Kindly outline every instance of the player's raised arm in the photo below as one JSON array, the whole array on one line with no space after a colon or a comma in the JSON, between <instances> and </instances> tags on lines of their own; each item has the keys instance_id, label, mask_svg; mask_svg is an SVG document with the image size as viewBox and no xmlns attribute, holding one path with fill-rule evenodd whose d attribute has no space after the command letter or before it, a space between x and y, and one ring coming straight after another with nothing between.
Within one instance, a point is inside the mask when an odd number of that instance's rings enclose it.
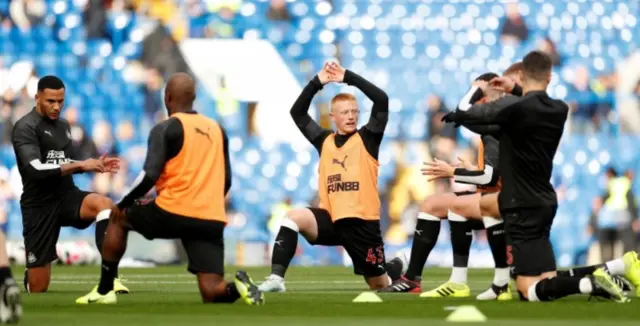
<instances>
[{"instance_id":1,"label":"player's raised arm","mask_svg":"<svg viewBox=\"0 0 640 326\"><path fill-rule=\"evenodd\" d=\"M505 96L495 101L477 105L473 105L469 110L465 111L457 110L446 115L442 120L449 123L452 122L465 126L477 124L484 125L500 125L508 122L509 117L517 106L513 105L519 102L521 98L514 96Z\"/></svg>"},{"instance_id":2,"label":"player's raised arm","mask_svg":"<svg viewBox=\"0 0 640 326\"><path fill-rule=\"evenodd\" d=\"M484 136L479 149L483 154L483 158L484 166L473 169L461 168L455 168L453 177L455 182L486 186L495 186L499 179L498 170L499 172L499 144L497 140L490 136Z\"/></svg>"},{"instance_id":3,"label":"player's raised arm","mask_svg":"<svg viewBox=\"0 0 640 326\"><path fill-rule=\"evenodd\" d=\"M331 132L323 129L308 113L312 100L316 93L321 90L326 83L330 82L329 74L324 67L305 87L294 103L290 111L291 116L299 129L303 134L316 148L320 152L324 140Z\"/></svg>"},{"instance_id":4,"label":"player's raised arm","mask_svg":"<svg viewBox=\"0 0 640 326\"><path fill-rule=\"evenodd\" d=\"M182 124L178 119L171 118L153 127L148 140L148 147L143 169L134 181L127 193L117 205L121 209L128 207L134 203L136 199L140 198L147 194L154 186L164 168L167 161L176 156L179 152L183 143L184 135Z\"/></svg>"},{"instance_id":5,"label":"player's raised arm","mask_svg":"<svg viewBox=\"0 0 640 326\"><path fill-rule=\"evenodd\" d=\"M18 159L19 164L23 171L33 179L41 179L50 177L82 172L86 170L86 163L83 161L64 164L44 163L40 160L40 152L39 141L36 133L35 128L26 123L17 123L12 132L12 142L15 154Z\"/></svg>"},{"instance_id":6,"label":"player's raised arm","mask_svg":"<svg viewBox=\"0 0 640 326\"><path fill-rule=\"evenodd\" d=\"M482 88L474 83L470 89L463 97L459 103L456 110L466 111L470 109L476 102L484 96ZM496 124L497 125L483 125L474 124L464 126L471 131L483 135L496 135L500 133L500 126Z\"/></svg>"}]
</instances>

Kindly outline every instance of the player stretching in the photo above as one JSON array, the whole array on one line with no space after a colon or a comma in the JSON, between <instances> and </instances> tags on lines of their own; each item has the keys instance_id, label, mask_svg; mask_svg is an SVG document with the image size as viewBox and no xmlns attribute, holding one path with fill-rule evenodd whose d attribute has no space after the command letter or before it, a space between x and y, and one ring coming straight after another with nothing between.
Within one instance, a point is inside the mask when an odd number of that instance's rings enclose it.
<instances>
[{"instance_id":1,"label":"player stretching","mask_svg":"<svg viewBox=\"0 0 640 326\"><path fill-rule=\"evenodd\" d=\"M164 99L170 118L155 126L150 133L147 155L143 170L134 182L133 187L117 206L113 206L102 252L101 282L90 293L75 300L79 304L113 304L117 302L112 280L117 276L118 264L126 249L128 231L136 231L147 238L181 239L189 258L188 270L197 276L200 293L204 303L229 303L241 298L248 304L263 304L264 298L245 271L238 271L232 284L224 281L224 253L223 232L226 225L224 198L231 186L231 171L228 152L228 140L222 128L213 120L197 113L192 109L195 98L195 81L186 74L179 73L172 75L167 84ZM158 195L154 201L144 202L135 201L146 193L155 185Z\"/></svg>"},{"instance_id":2,"label":"player stretching","mask_svg":"<svg viewBox=\"0 0 640 326\"><path fill-rule=\"evenodd\" d=\"M572 276L583 277L591 274L599 268L603 268L612 275L613 281L625 292L631 291L631 284L636 288L636 295L640 296L640 270L637 266L639 265L637 252L631 251L624 254L622 258L618 258L605 263L589 266L578 267L567 270L557 271L557 276ZM480 199L480 209L483 216L497 219L501 219L498 203L498 193L490 193ZM517 79L501 77L497 77L490 82L491 86L517 95L521 95L522 91ZM469 125L470 128L480 133L496 134L499 130L499 125L493 125L485 126L481 125ZM472 106L471 110L478 110L495 111L490 114L496 114L506 107L499 105L484 105L480 104ZM490 296L491 292L486 294Z\"/></svg>"},{"instance_id":3,"label":"player stretching","mask_svg":"<svg viewBox=\"0 0 640 326\"><path fill-rule=\"evenodd\" d=\"M407 272L404 277L382 291L387 292L408 292L417 293L421 291L421 275L425 263L438 238L441 219L448 218L450 223L454 266L449 281L437 288L422 294L423 297L470 297L470 290L467 284L467 269L473 229L482 228L482 216L479 210L479 201L482 194L499 190L498 155L498 142L493 136L483 136L478 155L478 166L465 164L465 168L456 169L446 163L436 159L435 163L422 170L428 174L438 169L443 169L443 174L434 174L431 180L441 177L453 177L456 182L479 185L477 193L469 192L438 194L429 197L424 201L422 210L419 214L411 254L411 258ZM512 299L508 288L509 272L506 263L506 256L502 224L494 219L485 219L485 225L488 229L488 238L496 263L496 276L493 283L498 284L496 292L492 298L478 297L485 300L500 298L504 300ZM461 101L458 108L463 110L468 108L473 104L487 103L488 106L495 101L503 101L503 93L486 87L481 87L498 75L492 73L486 73L477 78L472 88ZM518 66L513 64L505 73L512 76L517 71ZM467 220L472 217L481 221ZM474 224L481 224L477 228Z\"/></svg>"},{"instance_id":4,"label":"player stretching","mask_svg":"<svg viewBox=\"0 0 640 326\"><path fill-rule=\"evenodd\" d=\"M89 172L117 172L119 168L119 160L115 158L90 159L83 161L70 160L71 136L69 124L59 117L64 104L65 94L65 87L62 81L54 76L45 76L38 81L35 108L16 122L12 134L12 141L23 186L23 191L20 202L23 217L25 250L27 265L24 281L26 290L31 293L46 292L49 286L51 275L51 262L57 259L56 246L61 226L70 226L83 230L96 221L95 237L97 248L101 248L112 204L110 199L99 194L82 191L76 187L71 174ZM116 277L113 285L118 293L129 293Z\"/></svg>"},{"instance_id":5,"label":"player stretching","mask_svg":"<svg viewBox=\"0 0 640 326\"><path fill-rule=\"evenodd\" d=\"M604 297L619 302L627 302L628 298L603 268L596 269L591 276L557 276L555 258L549 238L550 230L557 207L556 193L549 181L553 166L552 161L560 141L568 113L568 107L564 102L553 99L547 95L546 90L551 78L552 63L547 55L537 50L525 55L521 77L524 97L498 111L479 110L456 111L444 116L444 121L465 125L499 125L501 131L499 160L502 167L503 188L498 197L500 212L505 222L509 258L516 280L516 285L521 297L530 301L550 301L574 294L584 293ZM637 262L630 266L634 271L640 269Z\"/></svg>"},{"instance_id":6,"label":"player stretching","mask_svg":"<svg viewBox=\"0 0 640 326\"><path fill-rule=\"evenodd\" d=\"M318 188L321 208L296 209L289 211L277 235L273 249L271 274L259 288L264 291L280 292L285 291L284 276L297 248L298 232L314 245L336 246L342 245L352 259L355 274L363 276L371 289L379 289L391 285L391 279L400 277L404 264L400 258L395 258L385 265L384 246L380 231L379 216L380 204L377 187L379 148L388 119L388 98L385 92L360 76L334 63L326 65L303 90L291 109L291 115L304 136L314 145L320 155ZM335 124L337 131L322 129L307 113L314 95L328 82L343 82L358 88L374 103L369 121L364 127L357 130L359 111L354 95L338 94L331 101L331 118Z\"/></svg>"}]
</instances>

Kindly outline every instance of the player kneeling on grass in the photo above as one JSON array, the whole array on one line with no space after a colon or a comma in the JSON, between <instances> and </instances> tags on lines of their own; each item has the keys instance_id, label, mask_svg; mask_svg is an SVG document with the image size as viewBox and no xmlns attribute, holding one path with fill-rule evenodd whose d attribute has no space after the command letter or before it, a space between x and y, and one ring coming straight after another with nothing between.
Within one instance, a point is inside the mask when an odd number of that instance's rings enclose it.
<instances>
[{"instance_id":1,"label":"player kneeling on grass","mask_svg":"<svg viewBox=\"0 0 640 326\"><path fill-rule=\"evenodd\" d=\"M477 193L469 192L436 194L427 198L423 203L421 212L418 217L409 266L406 274L391 286L381 291L388 292L406 292L417 293L421 292L421 276L424 265L431 251L435 247L440 229L440 219L448 218L451 231L451 238L453 254L453 268L449 281L432 290L422 293L421 297L433 298L454 297L467 297L472 294L467 284L467 270L472 238L472 230L486 228L490 247L494 257L496 268L493 286L476 298L480 300L510 300L512 296L508 286L509 276L506 260L506 248L502 221L483 217L479 208L479 202L484 195L500 190L498 151L499 143L493 135L482 135L478 153L478 163L474 165L464 162L463 167L456 168L440 160L428 163L423 170L423 174L431 176L431 180L439 178L453 178L455 182L473 184L478 187ZM472 87L457 106L464 111L473 105L495 105L494 103L504 101L503 92L486 87L487 82L498 76L494 73L486 73L475 79ZM519 64L514 64L504 74L511 75L518 71Z\"/></svg>"},{"instance_id":2,"label":"player kneeling on grass","mask_svg":"<svg viewBox=\"0 0 640 326\"><path fill-rule=\"evenodd\" d=\"M228 141L223 129L215 121L197 113L192 109L195 98L195 81L183 72L172 76L167 83L164 99L170 118L154 127L150 133L148 151L143 170L134 182L133 187L118 205L113 207L102 251L102 263L100 283L88 294L75 300L79 304L112 304L118 302L113 287L113 280L117 272L119 262L126 249L128 231L133 230L148 238L181 239L189 260L188 270L197 276L200 293L205 303L229 303L241 298L248 304L261 304L265 301L262 294L245 271L238 271L232 284L224 281L224 252L223 233L226 223L224 198L231 186L231 168L229 162ZM146 194L155 184L158 195L155 200L145 203L135 200Z\"/></svg>"},{"instance_id":3,"label":"player kneeling on grass","mask_svg":"<svg viewBox=\"0 0 640 326\"><path fill-rule=\"evenodd\" d=\"M12 132L12 142L23 187L20 203L23 218L25 251L27 263L24 280L24 284L27 292L36 293L48 291L51 275L51 262L57 259L56 244L62 226L70 226L83 230L96 221L95 237L98 250L101 248L112 202L109 198L98 194L82 191L75 186L72 174L91 172L106 173L116 173L119 168L119 159L104 156L99 159L90 159L83 161L74 161L70 158L72 141L69 123L59 117L64 105L65 95L65 87L62 81L54 76L45 76L38 81L35 108L17 121ZM117 293L129 293L128 289L116 278L113 285Z\"/></svg>"},{"instance_id":4,"label":"player kneeling on grass","mask_svg":"<svg viewBox=\"0 0 640 326\"><path fill-rule=\"evenodd\" d=\"M328 63L303 90L294 104L290 112L296 124L303 134L314 146L320 155L318 188L321 208L291 209L283 221L273 247L271 275L259 286L262 291L285 292L284 275L296 251L299 232L313 245L343 246L352 259L355 274L362 275L371 289L381 289L391 284L391 279L399 278L405 265L402 259L398 257L385 264L384 246L381 234L379 220L380 203L377 189L378 167L378 153L388 119L388 97L384 91L352 71L346 70L336 63ZM314 95L329 82L345 83L359 88L373 103L370 119L366 125L358 129L359 110L355 97L349 94L339 94L332 99L330 115L336 127L336 131L322 129L307 113Z\"/></svg>"},{"instance_id":5,"label":"player kneeling on grass","mask_svg":"<svg viewBox=\"0 0 640 326\"><path fill-rule=\"evenodd\" d=\"M531 301L552 301L569 295L583 293L602 297L618 302L629 302L628 298L604 268L599 268L585 276L577 275L561 276L556 271L555 259L550 240L550 232L557 208L557 195L549 180L552 174L553 160L562 136L569 109L566 103L550 98L546 91L551 79L552 62L549 56L539 51L534 51L524 56L521 78L524 97L495 110L457 110L446 115L442 121L464 125L498 125L500 129L500 147L499 160L502 167L503 186L498 198L500 213L505 222L508 260L516 279L516 286L522 298ZM638 270L637 255L629 268Z\"/></svg>"}]
</instances>

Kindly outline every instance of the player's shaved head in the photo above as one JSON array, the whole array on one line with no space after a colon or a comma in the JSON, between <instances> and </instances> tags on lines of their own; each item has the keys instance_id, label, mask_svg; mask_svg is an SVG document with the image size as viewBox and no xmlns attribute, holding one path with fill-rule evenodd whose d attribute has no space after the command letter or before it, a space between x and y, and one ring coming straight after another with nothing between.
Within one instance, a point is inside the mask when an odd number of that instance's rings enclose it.
<instances>
[{"instance_id":1,"label":"player's shaved head","mask_svg":"<svg viewBox=\"0 0 640 326\"><path fill-rule=\"evenodd\" d=\"M193 103L196 97L195 90L195 81L191 76L182 72L172 74L166 84L165 93L165 104L169 112L169 115L179 112L189 111L192 110Z\"/></svg>"}]
</instances>

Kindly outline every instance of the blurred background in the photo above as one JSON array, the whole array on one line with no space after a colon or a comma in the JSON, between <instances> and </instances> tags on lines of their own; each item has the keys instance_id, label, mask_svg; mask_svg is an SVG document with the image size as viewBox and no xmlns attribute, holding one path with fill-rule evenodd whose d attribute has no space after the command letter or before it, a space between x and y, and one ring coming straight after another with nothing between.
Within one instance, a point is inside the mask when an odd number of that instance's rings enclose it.
<instances>
[{"instance_id":1,"label":"blurred background","mask_svg":"<svg viewBox=\"0 0 640 326\"><path fill-rule=\"evenodd\" d=\"M489 71L500 73L530 50L539 49L551 54L555 68L549 94L567 101L572 109L560 150L555 158L553 179L560 205L551 235L559 265L565 266L599 261L640 244L638 210L634 199L640 185L635 176L640 169L640 27L640 1L561 0L557 1L329 0L0 0L0 137L0 221L12 242L9 249L16 262L23 262L22 223L18 201L22 188L9 138L13 123L33 107L37 78L52 73L62 78L67 86L65 116L71 124L75 160L96 157L104 152L121 157L126 164L118 175L75 175L77 186L119 199L143 166L149 128L166 117L162 96L165 81L173 72L186 71L198 79L197 110L221 122L229 134L234 183L227 200L226 260L231 265L268 265L270 243L289 207L316 205L318 155L292 123L288 111L301 90L329 58L334 59L382 87L390 96L390 119L380 153L381 222L389 254L410 248L419 202L431 194L469 187L444 181L428 183L419 173L422 162L436 157L454 162L457 156L475 158L478 136L468 131L440 123L440 117L453 108L477 75ZM147 241L132 233L127 257L130 265L167 264L185 261L180 247L172 241ZM58 247L61 264L94 263L93 230L63 229ZM351 87L330 85L317 95L310 113L329 129L329 99L340 90L357 94L362 113L360 125L367 121L372 103ZM350 264L340 248L311 247L301 240L294 264ZM493 261L482 231L475 235L470 266L492 266ZM452 259L446 226L427 264L450 267Z\"/></svg>"}]
</instances>

